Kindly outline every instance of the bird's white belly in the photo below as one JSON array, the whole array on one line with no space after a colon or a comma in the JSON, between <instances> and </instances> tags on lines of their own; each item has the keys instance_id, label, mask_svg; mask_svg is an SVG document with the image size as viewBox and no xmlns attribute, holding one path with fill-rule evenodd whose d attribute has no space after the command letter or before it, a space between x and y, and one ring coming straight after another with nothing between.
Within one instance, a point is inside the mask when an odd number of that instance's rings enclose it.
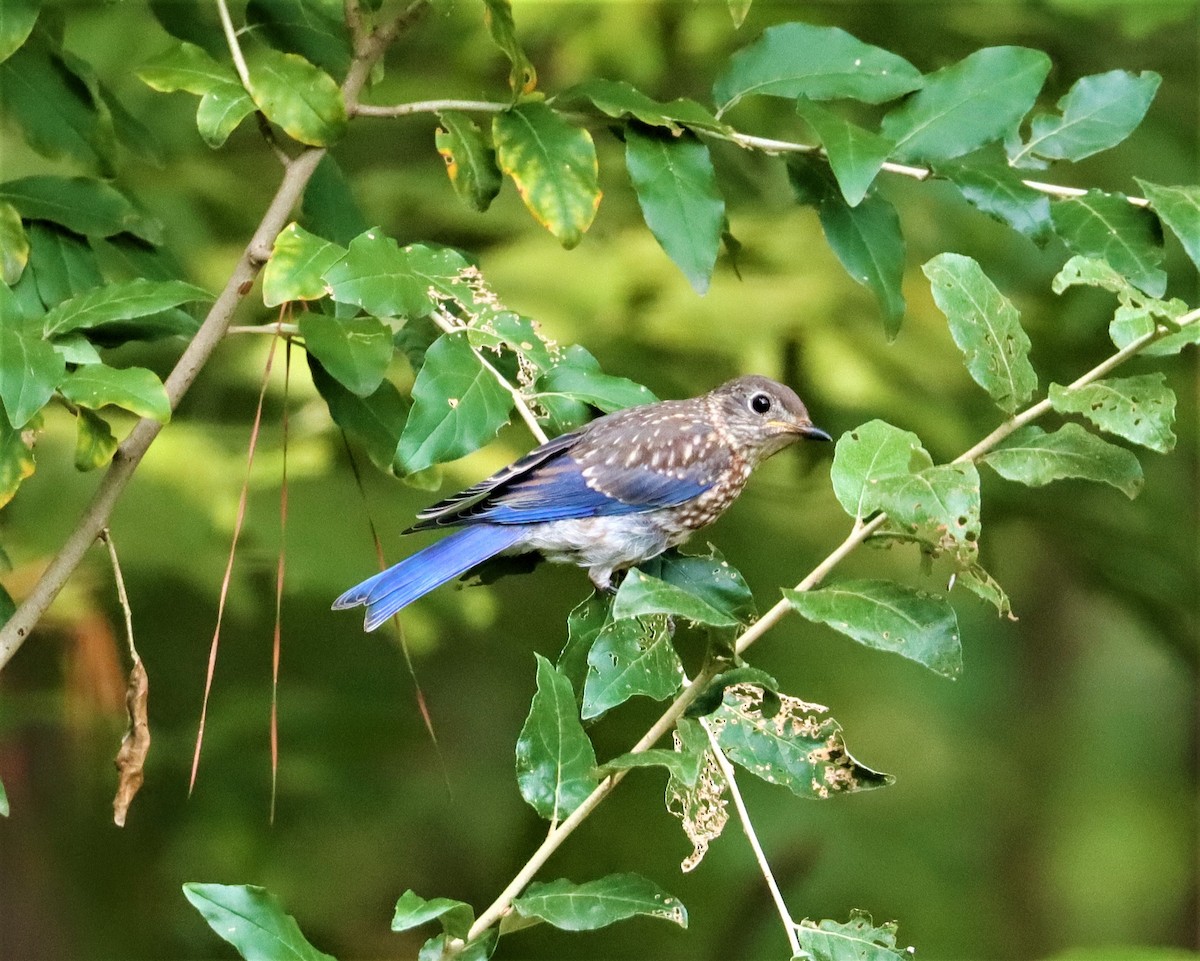
<instances>
[{"instance_id":1,"label":"bird's white belly","mask_svg":"<svg viewBox=\"0 0 1200 961\"><path fill-rule=\"evenodd\" d=\"M692 531L668 523L652 514L632 514L623 516L560 520L533 524L514 550L519 551L539 551L550 561L576 564L594 570L617 570L656 556L672 546L682 543Z\"/></svg>"}]
</instances>

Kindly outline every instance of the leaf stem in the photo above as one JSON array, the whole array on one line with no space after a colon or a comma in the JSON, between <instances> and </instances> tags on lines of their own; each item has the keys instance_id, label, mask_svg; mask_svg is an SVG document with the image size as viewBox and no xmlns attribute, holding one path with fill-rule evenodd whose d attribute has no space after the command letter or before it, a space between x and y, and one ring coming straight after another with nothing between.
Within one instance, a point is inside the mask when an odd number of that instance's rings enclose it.
<instances>
[{"instance_id":1,"label":"leaf stem","mask_svg":"<svg viewBox=\"0 0 1200 961\"><path fill-rule=\"evenodd\" d=\"M225 0L217 0L218 12L233 61L236 70L242 85L248 95L251 95L251 86L248 68Z\"/></svg>"}]
</instances>

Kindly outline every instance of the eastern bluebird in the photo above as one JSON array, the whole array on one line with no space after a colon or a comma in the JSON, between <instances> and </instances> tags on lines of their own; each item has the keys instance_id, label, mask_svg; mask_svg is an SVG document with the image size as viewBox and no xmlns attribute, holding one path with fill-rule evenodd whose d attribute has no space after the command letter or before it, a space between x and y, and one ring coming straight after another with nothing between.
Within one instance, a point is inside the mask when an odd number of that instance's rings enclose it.
<instances>
[{"instance_id":1,"label":"eastern bluebird","mask_svg":"<svg viewBox=\"0 0 1200 961\"><path fill-rule=\"evenodd\" d=\"M411 531L453 526L463 528L343 593L333 604L334 610L366 605L365 630L371 631L415 599L497 555L538 552L550 561L573 563L586 568L597 589L610 592L612 574L659 555L715 520L739 495L753 469L766 458L802 437L830 440L830 436L812 424L804 404L792 389L761 376L744 376L697 397L633 407L609 414L547 442L491 477L419 513Z\"/></svg>"}]
</instances>

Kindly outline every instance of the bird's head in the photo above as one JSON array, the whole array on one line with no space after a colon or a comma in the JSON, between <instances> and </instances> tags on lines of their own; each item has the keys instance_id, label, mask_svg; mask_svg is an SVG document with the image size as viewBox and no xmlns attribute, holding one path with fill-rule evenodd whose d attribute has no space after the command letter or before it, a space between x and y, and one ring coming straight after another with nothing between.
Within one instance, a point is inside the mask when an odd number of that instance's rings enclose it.
<instances>
[{"instance_id":1,"label":"bird's head","mask_svg":"<svg viewBox=\"0 0 1200 961\"><path fill-rule=\"evenodd\" d=\"M801 438L831 440L830 435L813 425L805 405L791 388L762 376L752 375L732 380L713 390L710 395L726 429L739 445L754 452L759 459L767 457Z\"/></svg>"}]
</instances>

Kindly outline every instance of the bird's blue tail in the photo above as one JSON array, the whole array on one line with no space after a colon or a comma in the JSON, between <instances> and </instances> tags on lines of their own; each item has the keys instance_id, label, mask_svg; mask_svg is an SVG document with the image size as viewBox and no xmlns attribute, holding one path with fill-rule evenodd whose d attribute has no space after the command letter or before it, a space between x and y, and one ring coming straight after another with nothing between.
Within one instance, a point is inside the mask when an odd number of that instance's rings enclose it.
<instances>
[{"instance_id":1,"label":"bird's blue tail","mask_svg":"<svg viewBox=\"0 0 1200 961\"><path fill-rule=\"evenodd\" d=\"M398 611L428 592L514 545L525 533L520 527L481 524L467 527L448 536L384 571L349 589L332 604L333 609L344 609L364 605L367 609L364 624L365 631L372 631Z\"/></svg>"}]
</instances>

